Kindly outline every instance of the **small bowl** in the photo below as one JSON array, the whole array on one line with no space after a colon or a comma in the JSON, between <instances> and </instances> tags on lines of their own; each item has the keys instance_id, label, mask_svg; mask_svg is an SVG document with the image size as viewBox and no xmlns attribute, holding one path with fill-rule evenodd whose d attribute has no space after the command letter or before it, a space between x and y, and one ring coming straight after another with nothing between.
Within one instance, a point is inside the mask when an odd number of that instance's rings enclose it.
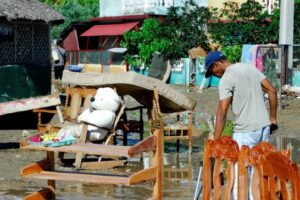
<instances>
[{"instance_id":1,"label":"small bowl","mask_svg":"<svg viewBox=\"0 0 300 200\"><path fill-rule=\"evenodd\" d=\"M69 65L68 68L70 71L75 72L80 72L84 69L83 68L82 66L74 65Z\"/></svg>"}]
</instances>

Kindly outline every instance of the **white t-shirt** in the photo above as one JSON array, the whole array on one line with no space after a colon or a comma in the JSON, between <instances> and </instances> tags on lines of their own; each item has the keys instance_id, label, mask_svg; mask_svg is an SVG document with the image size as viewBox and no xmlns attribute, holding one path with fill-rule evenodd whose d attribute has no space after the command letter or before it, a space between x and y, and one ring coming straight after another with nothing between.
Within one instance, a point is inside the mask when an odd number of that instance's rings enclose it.
<instances>
[{"instance_id":1,"label":"white t-shirt","mask_svg":"<svg viewBox=\"0 0 300 200\"><path fill-rule=\"evenodd\" d=\"M269 116L264 101L263 97L263 93L261 85L261 81L266 78L255 66L251 64L247 64L237 63L227 67L220 81L219 86L219 90L220 100L230 97L232 97L232 110L235 116L234 125L234 132L238 133L254 131L262 128L270 124Z\"/></svg>"}]
</instances>

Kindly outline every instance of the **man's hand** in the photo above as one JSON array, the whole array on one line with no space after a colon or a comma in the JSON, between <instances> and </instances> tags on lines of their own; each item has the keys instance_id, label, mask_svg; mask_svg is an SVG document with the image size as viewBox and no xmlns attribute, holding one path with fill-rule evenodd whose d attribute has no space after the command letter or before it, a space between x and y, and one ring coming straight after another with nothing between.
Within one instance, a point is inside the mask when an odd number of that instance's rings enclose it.
<instances>
[{"instance_id":1,"label":"man's hand","mask_svg":"<svg viewBox=\"0 0 300 200\"><path fill-rule=\"evenodd\" d=\"M278 125L273 123L270 125L270 134L272 134L276 132L278 128Z\"/></svg>"}]
</instances>

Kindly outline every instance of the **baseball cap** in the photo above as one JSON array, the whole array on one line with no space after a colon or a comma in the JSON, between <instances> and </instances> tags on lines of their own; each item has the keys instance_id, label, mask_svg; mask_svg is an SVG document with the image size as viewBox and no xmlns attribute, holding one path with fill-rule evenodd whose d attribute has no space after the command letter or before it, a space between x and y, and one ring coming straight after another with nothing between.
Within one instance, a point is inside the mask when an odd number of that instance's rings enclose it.
<instances>
[{"instance_id":1,"label":"baseball cap","mask_svg":"<svg viewBox=\"0 0 300 200\"><path fill-rule=\"evenodd\" d=\"M215 62L219 60L220 59L224 59L225 57L223 53L219 51L213 51L209 53L208 53L205 59L205 67L206 71L205 76L207 78L212 75L212 74L211 70L210 70L214 63Z\"/></svg>"}]
</instances>

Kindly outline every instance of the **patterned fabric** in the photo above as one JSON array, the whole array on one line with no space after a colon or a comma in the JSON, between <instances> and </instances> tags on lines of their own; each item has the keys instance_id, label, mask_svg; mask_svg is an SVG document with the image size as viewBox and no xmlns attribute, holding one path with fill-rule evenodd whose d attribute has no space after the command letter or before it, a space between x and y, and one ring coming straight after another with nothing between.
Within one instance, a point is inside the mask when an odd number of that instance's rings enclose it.
<instances>
[{"instance_id":1,"label":"patterned fabric","mask_svg":"<svg viewBox=\"0 0 300 200\"><path fill-rule=\"evenodd\" d=\"M242 63L250 64L254 64L262 73L263 69L263 65L262 54L259 45L243 45L242 56L241 61L242 59Z\"/></svg>"}]
</instances>

